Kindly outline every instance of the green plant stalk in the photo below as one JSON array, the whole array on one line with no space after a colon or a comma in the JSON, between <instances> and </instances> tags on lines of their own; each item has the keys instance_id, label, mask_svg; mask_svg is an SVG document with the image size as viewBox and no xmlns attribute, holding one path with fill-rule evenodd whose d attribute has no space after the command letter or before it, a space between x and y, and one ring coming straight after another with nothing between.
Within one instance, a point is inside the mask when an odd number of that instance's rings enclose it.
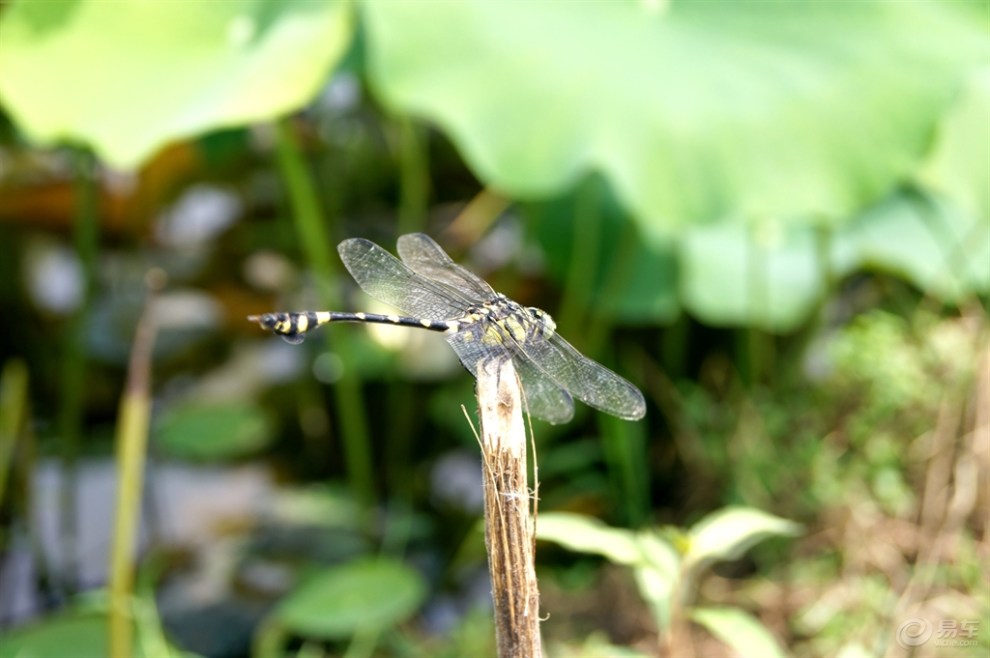
<instances>
[{"instance_id":1,"label":"green plant stalk","mask_svg":"<svg viewBox=\"0 0 990 658\"><path fill-rule=\"evenodd\" d=\"M80 149L74 151L75 185L74 222L74 246L83 271L83 289L79 307L70 321L63 336L61 360L61 402L58 413L58 428L61 476L60 481L59 544L62 548L60 582L69 593L75 591L77 583L77 522L76 513L77 469L83 413L83 396L86 364L85 353L85 327L90 313L95 287L95 268L98 236L97 185L95 178L95 161L90 153Z\"/></svg>"},{"instance_id":2,"label":"green plant stalk","mask_svg":"<svg viewBox=\"0 0 990 658\"><path fill-rule=\"evenodd\" d=\"M690 606L696 594L694 581L692 572L682 560L672 594L671 601L668 626L660 631L660 643L667 648L669 655L696 655L693 645L689 627L689 620Z\"/></svg>"},{"instance_id":3,"label":"green plant stalk","mask_svg":"<svg viewBox=\"0 0 990 658\"><path fill-rule=\"evenodd\" d=\"M331 255L332 240L321 210L315 186L298 143L288 119L275 123L277 163L288 191L296 231L307 262L316 275L322 300L334 306L339 298L330 284L339 274L339 269ZM361 391L356 378L344 376L332 388L340 418L345 459L352 490L362 503L370 521L370 510L375 500L373 472L369 448L370 443ZM348 339L346 332L340 332L333 338L335 350L346 366L351 350L347 349ZM332 332L324 332L329 346Z\"/></svg>"},{"instance_id":4,"label":"green plant stalk","mask_svg":"<svg viewBox=\"0 0 990 658\"><path fill-rule=\"evenodd\" d=\"M126 387L122 397L116 435L117 453L117 491L113 535L111 544L109 638L110 655L116 658L131 658L133 646L133 625L132 596L135 574L136 543L140 518L140 506L143 488L143 477L151 409L150 386L151 359L155 328L146 306L138 326L129 364Z\"/></svg>"},{"instance_id":5,"label":"green plant stalk","mask_svg":"<svg viewBox=\"0 0 990 658\"><path fill-rule=\"evenodd\" d=\"M822 297L813 316L809 320L804 329L788 339L787 354L807 354L814 339L825 331L829 323L827 300L838 299L841 276L831 255L834 247L835 229L828 226L816 226L814 230L814 251L815 265L821 273L822 281ZM787 358L782 354L776 361L780 363L779 372L775 376L787 381L804 380L804 359Z\"/></svg>"},{"instance_id":6,"label":"green plant stalk","mask_svg":"<svg viewBox=\"0 0 990 658\"><path fill-rule=\"evenodd\" d=\"M601 288L600 299L610 299L621 296L630 279L634 253L638 235L631 220L621 222L615 250L609 257L609 264ZM606 315L598 312L592 312L588 320L587 338L585 346L589 353L597 354L608 340L613 325Z\"/></svg>"},{"instance_id":7,"label":"green plant stalk","mask_svg":"<svg viewBox=\"0 0 990 658\"><path fill-rule=\"evenodd\" d=\"M411 522L410 486L404 474L409 472L414 408L409 386L389 386L389 402L391 417L388 447L385 452L386 463L385 474L390 485L388 521L382 541L382 552L399 555L404 551L409 538ZM429 159L425 141L425 131L406 115L394 121L399 172L398 231L399 235L425 230L430 190ZM360 644L356 638L352 645L353 650L359 650Z\"/></svg>"},{"instance_id":8,"label":"green plant stalk","mask_svg":"<svg viewBox=\"0 0 990 658\"><path fill-rule=\"evenodd\" d=\"M337 296L331 282L339 271L330 247L331 238L326 229L324 217L317 193L299 144L289 120L283 120L274 124L275 130L277 163L288 192L295 228L305 258L318 277L321 295L329 302L336 302Z\"/></svg>"},{"instance_id":9,"label":"green plant stalk","mask_svg":"<svg viewBox=\"0 0 990 658\"><path fill-rule=\"evenodd\" d=\"M381 553L389 555L402 555L405 551L411 534L413 521L412 491L413 487L410 478L406 476L411 470L413 433L417 426L416 417L418 410L413 399L409 386L404 383L392 383L388 388L388 406L390 410L390 426L384 453L385 462L384 471L388 488L388 502L387 518L381 544Z\"/></svg>"},{"instance_id":10,"label":"green plant stalk","mask_svg":"<svg viewBox=\"0 0 990 658\"><path fill-rule=\"evenodd\" d=\"M641 424L632 424L598 413L599 427L602 435L603 449L617 508L622 510L622 519L626 524L637 526L646 521L649 514L649 470L643 457L646 452L645 427ZM589 291L593 283L589 273L597 269L591 254L597 254L600 233L604 226L599 208L601 200L600 186L581 196L583 211L579 213L595 230L588 230L583 238L576 238L574 252L591 261L584 274L569 274L568 286L582 286ZM621 294L629 275L629 265L633 260L626 255L635 247L636 234L630 221L622 222L616 250L602 286L601 299L610 299ZM591 312L584 323L586 330L585 349L592 354L599 354L612 328L609 318L600 313ZM571 273L581 268L576 257L573 261Z\"/></svg>"},{"instance_id":11,"label":"green plant stalk","mask_svg":"<svg viewBox=\"0 0 990 658\"><path fill-rule=\"evenodd\" d=\"M282 648L287 642L289 634L282 626L268 617L255 631L251 648L251 658L280 658L286 655Z\"/></svg>"},{"instance_id":12,"label":"green plant stalk","mask_svg":"<svg viewBox=\"0 0 990 658\"><path fill-rule=\"evenodd\" d=\"M677 320L663 329L659 339L659 353L667 378L672 381L687 378L687 364L690 351L690 320L682 314Z\"/></svg>"},{"instance_id":13,"label":"green plant stalk","mask_svg":"<svg viewBox=\"0 0 990 658\"><path fill-rule=\"evenodd\" d=\"M748 365L743 375L744 381L751 385L765 383L774 371L775 352L772 336L758 328L758 323L753 322L744 330L746 359L741 360ZM768 255L765 249L756 239L755 228L750 228L747 271L748 281L748 293L753 300L761 300L762 304L757 309L757 314L769 315L768 306L774 302L770 298L770 274L766 264Z\"/></svg>"},{"instance_id":14,"label":"green plant stalk","mask_svg":"<svg viewBox=\"0 0 990 658\"><path fill-rule=\"evenodd\" d=\"M428 152L424 143L424 132L409 117L402 117L397 121L398 127L399 193L398 224L399 235L420 231L425 228L430 187Z\"/></svg>"},{"instance_id":15,"label":"green plant stalk","mask_svg":"<svg viewBox=\"0 0 990 658\"><path fill-rule=\"evenodd\" d=\"M154 599L153 592L143 593L139 596L133 599L133 613L138 632L137 636L140 649L139 654L146 656L161 656L165 658L170 658L175 654L170 649L164 633Z\"/></svg>"},{"instance_id":16,"label":"green plant stalk","mask_svg":"<svg viewBox=\"0 0 990 658\"><path fill-rule=\"evenodd\" d=\"M596 414L602 437L602 448L613 489L617 509L621 510L621 522L635 528L647 521L650 509L649 498L649 477L646 456L647 450L646 426L642 423L632 423L604 414Z\"/></svg>"},{"instance_id":17,"label":"green plant stalk","mask_svg":"<svg viewBox=\"0 0 990 658\"><path fill-rule=\"evenodd\" d=\"M342 658L369 658L374 655L381 630L374 628L358 631L352 638Z\"/></svg>"},{"instance_id":18,"label":"green plant stalk","mask_svg":"<svg viewBox=\"0 0 990 658\"><path fill-rule=\"evenodd\" d=\"M151 551L143 560L141 568L136 574L136 581L134 587L133 610L137 640L138 654L146 657L161 656L168 658L186 658L186 654L178 652L168 643L155 598L155 587L171 564L171 558L163 551Z\"/></svg>"},{"instance_id":19,"label":"green plant stalk","mask_svg":"<svg viewBox=\"0 0 990 658\"><path fill-rule=\"evenodd\" d=\"M599 253L602 222L600 205L602 196L600 188L596 181L588 181L580 188L575 198L574 221L572 236L570 265L566 275L564 295L557 313L557 324L563 327L575 327L582 326L583 312L589 301L588 291L592 290L594 281L593 277L597 269L597 257Z\"/></svg>"},{"instance_id":20,"label":"green plant stalk","mask_svg":"<svg viewBox=\"0 0 990 658\"><path fill-rule=\"evenodd\" d=\"M14 450L26 419L28 406L28 376L27 367L21 359L11 359L4 366L0 379L0 509L2 509L7 485L12 468Z\"/></svg>"}]
</instances>

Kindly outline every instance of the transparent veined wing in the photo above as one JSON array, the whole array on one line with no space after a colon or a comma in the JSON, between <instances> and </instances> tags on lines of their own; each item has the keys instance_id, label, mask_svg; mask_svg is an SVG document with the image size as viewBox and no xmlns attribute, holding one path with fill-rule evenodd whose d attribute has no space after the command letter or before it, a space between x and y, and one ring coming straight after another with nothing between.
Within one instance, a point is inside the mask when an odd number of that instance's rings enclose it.
<instances>
[{"instance_id":1,"label":"transparent veined wing","mask_svg":"<svg viewBox=\"0 0 990 658\"><path fill-rule=\"evenodd\" d=\"M449 320L464 316L475 301L464 293L445 285L427 279L417 274L388 252L369 240L361 238L353 238L341 242L338 249L342 262L360 287L369 295L410 315L432 320Z\"/></svg>"},{"instance_id":2,"label":"transparent veined wing","mask_svg":"<svg viewBox=\"0 0 990 658\"><path fill-rule=\"evenodd\" d=\"M469 325L446 339L456 353L462 364L472 375L476 375L478 365L489 359L512 358L522 386L526 407L530 414L554 424L565 423L573 418L574 407L571 395L532 364L518 349L518 344L498 328L483 321L476 324ZM484 339L489 331L498 332L501 340L497 342Z\"/></svg>"},{"instance_id":3,"label":"transparent veined wing","mask_svg":"<svg viewBox=\"0 0 990 658\"><path fill-rule=\"evenodd\" d=\"M470 271L454 262L444 250L428 235L421 233L413 233L400 236L397 242L397 250L403 262L417 274L457 289L478 304L483 303L497 295L488 283Z\"/></svg>"},{"instance_id":4,"label":"transparent veined wing","mask_svg":"<svg viewBox=\"0 0 990 658\"><path fill-rule=\"evenodd\" d=\"M571 395L538 369L527 359L514 358L513 361L523 387L526 408L531 415L545 420L553 424L560 424L568 422L573 418L574 410L574 403Z\"/></svg>"},{"instance_id":5,"label":"transparent veined wing","mask_svg":"<svg viewBox=\"0 0 990 658\"><path fill-rule=\"evenodd\" d=\"M624 419L637 420L645 415L645 401L639 389L625 379L598 363L584 356L555 332L548 337L538 336L517 345L527 361L574 397L595 408Z\"/></svg>"}]
</instances>

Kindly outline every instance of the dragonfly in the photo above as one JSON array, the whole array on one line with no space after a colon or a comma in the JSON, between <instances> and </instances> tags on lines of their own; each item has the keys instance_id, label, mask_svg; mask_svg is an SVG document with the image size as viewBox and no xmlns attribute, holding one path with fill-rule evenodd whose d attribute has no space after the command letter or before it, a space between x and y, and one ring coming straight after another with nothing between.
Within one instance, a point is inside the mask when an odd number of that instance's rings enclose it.
<instances>
[{"instance_id":1,"label":"dragonfly","mask_svg":"<svg viewBox=\"0 0 990 658\"><path fill-rule=\"evenodd\" d=\"M413 233L400 236L397 243L399 259L375 243L363 238L346 239L337 246L341 260L358 285L370 296L401 311L406 315L328 311L275 312L247 317L292 344L300 344L309 332L328 323L349 322L392 324L443 333L464 367L474 375L482 361L511 358L521 383L529 414L557 425L573 419L575 398L594 408L623 419L638 420L645 415L645 400L639 389L624 378L582 354L558 334L552 316L540 309L521 305L495 290L484 280L457 263L427 234Z\"/></svg>"}]
</instances>

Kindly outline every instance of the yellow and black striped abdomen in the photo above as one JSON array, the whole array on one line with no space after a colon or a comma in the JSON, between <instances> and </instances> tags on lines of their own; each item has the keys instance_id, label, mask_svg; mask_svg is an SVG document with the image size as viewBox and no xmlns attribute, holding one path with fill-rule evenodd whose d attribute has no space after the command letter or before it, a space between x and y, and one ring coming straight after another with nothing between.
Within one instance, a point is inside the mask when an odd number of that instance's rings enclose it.
<instances>
[{"instance_id":1,"label":"yellow and black striped abdomen","mask_svg":"<svg viewBox=\"0 0 990 658\"><path fill-rule=\"evenodd\" d=\"M303 341L307 333L323 325L333 322L365 322L412 327L441 332L456 331L459 325L458 321L438 321L390 314L358 313L327 311L303 311L301 312L291 312L269 313L258 316L249 316L248 320L256 322L262 327L280 336L289 343L297 344Z\"/></svg>"}]
</instances>

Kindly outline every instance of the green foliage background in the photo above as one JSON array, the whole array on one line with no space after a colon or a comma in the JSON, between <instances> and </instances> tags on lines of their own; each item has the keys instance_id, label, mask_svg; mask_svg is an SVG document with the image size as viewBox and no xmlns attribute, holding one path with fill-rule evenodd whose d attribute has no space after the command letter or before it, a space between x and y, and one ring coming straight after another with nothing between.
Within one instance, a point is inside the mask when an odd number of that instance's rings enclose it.
<instances>
[{"instance_id":1,"label":"green foliage background","mask_svg":"<svg viewBox=\"0 0 990 658\"><path fill-rule=\"evenodd\" d=\"M876 572L843 540L808 545L800 558L775 545L750 559L772 588L791 578L822 592L839 571L846 586L872 584L828 614L802 608L762 612L747 592L725 598L740 610L695 609L694 622L730 644L726 627L753 628L742 607L788 622L773 629L793 654L881 653L908 612L905 582L937 582L952 593L955 618L987 614L987 591L971 573L987 549L985 501L977 496L963 518L932 527L938 481L961 492L966 469L975 469L976 492L986 492L986 300L990 290L990 2L717 0L454 2L439 0L152 2L133 0L24 0L0 6L0 110L4 118L0 171L5 364L30 371L29 392L5 394L8 418L30 415L44 454L56 454L69 474L82 454L100 454L116 412L147 270L165 273L170 290L198 289L210 303L186 312L198 322L162 322L152 364L153 446L176 459L225 463L248 459L284 464L296 484L347 481L349 494L320 492L321 504L354 506L350 523L316 523L327 532L361 538L330 564L307 561L256 633L255 653L273 655L305 638L298 652L336 651L346 637L355 653L480 650L466 631L458 646L437 647L423 634L398 632L456 568L427 583L398 561L412 545L446 564L452 524L437 519L417 478L451 444L471 445L456 405L470 398L466 380L421 343L395 350L341 328L283 372L243 354L261 340L238 323L277 304L342 306L346 296L332 244L354 234L390 245L398 233L428 229L512 297L549 308L573 342L640 384L651 404L649 420L636 426L583 415L571 429L538 427L546 508L581 510L625 526L689 525L713 507L738 503L767 510L830 536L898 523L910 525L919 541L898 546L897 574L871 590ZM234 227L190 248L161 240L163 219L197 183L233 189L241 209ZM71 241L83 282L77 309L61 314L38 309L26 291L32 244ZM310 615L362 578L396 583L395 597L360 599L382 618L369 626L345 618L314 631ZM21 422L12 422L0 445L0 487L33 468ZM941 581L923 570L937 563L923 538L937 536L954 549ZM854 619L864 609L882 632L849 626L845 635L821 619ZM659 629L659 652L683 648L677 629ZM153 610L138 637L166 646ZM14 495L1 498L10 518L22 518L30 503ZM589 562L551 567L564 583ZM84 609L86 633L106 608ZM380 530L379 513L403 530ZM367 560L374 544L388 558ZM698 590L677 602L688 611ZM951 452L950 466L930 456Z\"/></svg>"}]
</instances>

